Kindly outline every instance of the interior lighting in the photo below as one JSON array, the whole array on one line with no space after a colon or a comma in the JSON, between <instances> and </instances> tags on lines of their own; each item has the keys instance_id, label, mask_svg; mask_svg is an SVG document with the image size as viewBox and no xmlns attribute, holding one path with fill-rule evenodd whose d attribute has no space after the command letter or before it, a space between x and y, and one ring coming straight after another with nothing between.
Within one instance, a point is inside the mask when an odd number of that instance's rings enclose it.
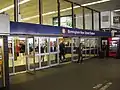
<instances>
[{"instance_id":1,"label":"interior lighting","mask_svg":"<svg viewBox=\"0 0 120 90\"><path fill-rule=\"evenodd\" d=\"M82 6L94 5L97 4L107 2L111 0L101 0L99 1L88 3L81 5ZM36 16L28 17L21 20L23 21L30 20L31 19L39 17L39 15L34 15ZM54 11L50 12L42 14L42 16L51 15L51 14L55 14L59 11ZM64 12L72 9L72 7L71 7L64 9L60 10L60 12ZM75 10L75 8L79 8L81 6L78 5L73 7Z\"/></svg>"},{"instance_id":2,"label":"interior lighting","mask_svg":"<svg viewBox=\"0 0 120 90\"><path fill-rule=\"evenodd\" d=\"M0 13L4 12L13 8L14 8L14 5L14 4L7 7L0 10ZM24 0L20 2L19 1L18 5L21 5L30 1L31 0Z\"/></svg>"},{"instance_id":3,"label":"interior lighting","mask_svg":"<svg viewBox=\"0 0 120 90\"><path fill-rule=\"evenodd\" d=\"M36 16L28 17L20 20L22 21L26 21L32 19L39 17L39 15L34 15Z\"/></svg>"},{"instance_id":4,"label":"interior lighting","mask_svg":"<svg viewBox=\"0 0 120 90\"><path fill-rule=\"evenodd\" d=\"M114 10L114 12L119 12L120 10L120 9L116 9L118 10Z\"/></svg>"},{"instance_id":5,"label":"interior lighting","mask_svg":"<svg viewBox=\"0 0 120 90\"><path fill-rule=\"evenodd\" d=\"M110 1L111 0L102 0L98 1L89 3L87 3L80 6L86 6L98 4Z\"/></svg>"},{"instance_id":6,"label":"interior lighting","mask_svg":"<svg viewBox=\"0 0 120 90\"><path fill-rule=\"evenodd\" d=\"M39 15L35 15L35 16L28 17L21 20L21 21L25 21L39 17ZM57 14L58 11L54 11L50 12L42 14L42 16L45 16L53 14ZM60 10L60 12L64 12L68 10L69 10L73 9L71 8L72 7ZM75 6L72 8L79 8L81 6Z\"/></svg>"}]
</instances>

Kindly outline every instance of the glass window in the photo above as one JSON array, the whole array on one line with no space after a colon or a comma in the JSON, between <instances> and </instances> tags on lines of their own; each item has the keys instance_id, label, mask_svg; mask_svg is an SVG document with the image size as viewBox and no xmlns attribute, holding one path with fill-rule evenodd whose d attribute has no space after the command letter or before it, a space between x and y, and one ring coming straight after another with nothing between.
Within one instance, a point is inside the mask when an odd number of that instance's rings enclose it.
<instances>
[{"instance_id":1,"label":"glass window","mask_svg":"<svg viewBox=\"0 0 120 90\"><path fill-rule=\"evenodd\" d=\"M94 11L93 16L94 14L94 30L99 30L99 13Z\"/></svg>"},{"instance_id":2,"label":"glass window","mask_svg":"<svg viewBox=\"0 0 120 90\"><path fill-rule=\"evenodd\" d=\"M79 5L74 4L74 8L73 6L74 10L74 24L76 28L83 29L83 7L77 6Z\"/></svg>"},{"instance_id":3,"label":"glass window","mask_svg":"<svg viewBox=\"0 0 120 90\"><path fill-rule=\"evenodd\" d=\"M92 30L92 10L85 8L84 9L85 14L84 12L85 15L85 29Z\"/></svg>"},{"instance_id":4,"label":"glass window","mask_svg":"<svg viewBox=\"0 0 120 90\"><path fill-rule=\"evenodd\" d=\"M10 17L10 21L14 21L14 0L0 0L0 13L6 12Z\"/></svg>"},{"instance_id":5,"label":"glass window","mask_svg":"<svg viewBox=\"0 0 120 90\"><path fill-rule=\"evenodd\" d=\"M43 24L46 25L51 25L58 26L58 20L57 16L58 18L57 5L57 0L42 0L42 8L43 14L42 12Z\"/></svg>"},{"instance_id":6,"label":"glass window","mask_svg":"<svg viewBox=\"0 0 120 90\"><path fill-rule=\"evenodd\" d=\"M39 41L41 48L40 46L41 53L49 53L49 45L48 38L44 37L41 37L40 39L40 43Z\"/></svg>"},{"instance_id":7,"label":"glass window","mask_svg":"<svg viewBox=\"0 0 120 90\"><path fill-rule=\"evenodd\" d=\"M72 28L72 4L69 2L62 0L60 0L60 25L65 27L69 27Z\"/></svg>"},{"instance_id":8,"label":"glass window","mask_svg":"<svg viewBox=\"0 0 120 90\"><path fill-rule=\"evenodd\" d=\"M19 21L23 22L34 23L39 23L39 6L38 1L40 0L29 0L27 1L25 3L25 1L21 4L20 5L19 19ZM21 0L20 2L22 2Z\"/></svg>"}]
</instances>

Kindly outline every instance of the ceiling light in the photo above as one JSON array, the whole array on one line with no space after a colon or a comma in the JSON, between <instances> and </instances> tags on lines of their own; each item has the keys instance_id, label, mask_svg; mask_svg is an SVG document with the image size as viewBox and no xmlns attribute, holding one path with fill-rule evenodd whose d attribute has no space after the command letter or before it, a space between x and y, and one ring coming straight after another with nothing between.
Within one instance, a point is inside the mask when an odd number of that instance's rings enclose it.
<instances>
[{"instance_id":1,"label":"ceiling light","mask_svg":"<svg viewBox=\"0 0 120 90\"><path fill-rule=\"evenodd\" d=\"M54 11L50 12L42 14L42 16L44 16L54 14L58 12L59 11Z\"/></svg>"},{"instance_id":2,"label":"ceiling light","mask_svg":"<svg viewBox=\"0 0 120 90\"><path fill-rule=\"evenodd\" d=\"M21 21L25 21L39 17L39 15L34 15L36 16L33 16L21 19ZM42 16L51 15L51 14L55 14L59 11L54 11L50 12L42 14ZM71 8L72 7L60 10L60 12L64 12L65 11L73 9ZM81 6L75 6L72 8L79 8Z\"/></svg>"},{"instance_id":3,"label":"ceiling light","mask_svg":"<svg viewBox=\"0 0 120 90\"><path fill-rule=\"evenodd\" d=\"M28 17L20 20L22 21L26 21L32 19L39 17L39 15L34 15L36 16Z\"/></svg>"},{"instance_id":4,"label":"ceiling light","mask_svg":"<svg viewBox=\"0 0 120 90\"><path fill-rule=\"evenodd\" d=\"M86 6L98 4L110 1L111 0L102 0L94 2L93 2L81 5L82 6Z\"/></svg>"},{"instance_id":5,"label":"ceiling light","mask_svg":"<svg viewBox=\"0 0 120 90\"><path fill-rule=\"evenodd\" d=\"M76 9L74 8L79 8L81 6L75 6L72 8Z\"/></svg>"},{"instance_id":6,"label":"ceiling light","mask_svg":"<svg viewBox=\"0 0 120 90\"><path fill-rule=\"evenodd\" d=\"M7 7L0 10L0 13L4 12L13 8L14 8L14 4L12 5L11 5ZM19 5L29 2L31 0L24 0L18 3Z\"/></svg>"},{"instance_id":7,"label":"ceiling light","mask_svg":"<svg viewBox=\"0 0 120 90\"><path fill-rule=\"evenodd\" d=\"M119 12L120 10L120 9L116 9L118 10L114 10L114 12Z\"/></svg>"},{"instance_id":8,"label":"ceiling light","mask_svg":"<svg viewBox=\"0 0 120 90\"><path fill-rule=\"evenodd\" d=\"M82 6L94 5L97 4L110 1L111 0L102 0L94 2L81 5ZM30 20L31 19L39 17L39 15L36 15L34 16L22 19L22 21ZM55 14L59 11L54 11L50 12L42 14L42 16L51 15L51 14ZM72 7L71 7L64 9L60 10L60 12L62 12L67 11L72 9ZM75 10L75 8L79 8L80 6L79 7L78 5L73 7Z\"/></svg>"}]
</instances>

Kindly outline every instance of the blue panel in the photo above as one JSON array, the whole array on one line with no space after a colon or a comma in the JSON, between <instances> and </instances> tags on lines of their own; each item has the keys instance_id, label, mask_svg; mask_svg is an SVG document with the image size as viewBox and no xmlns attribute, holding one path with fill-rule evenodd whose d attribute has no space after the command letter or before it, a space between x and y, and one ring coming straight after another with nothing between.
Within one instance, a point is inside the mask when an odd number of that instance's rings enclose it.
<instances>
[{"instance_id":1,"label":"blue panel","mask_svg":"<svg viewBox=\"0 0 120 90\"><path fill-rule=\"evenodd\" d=\"M60 27L56 27L44 25L35 24L25 23L20 23L16 22L18 23L12 22L10 22L10 33L13 34L49 34L49 35L53 34L51 35L56 34L61 34L61 28Z\"/></svg>"},{"instance_id":2,"label":"blue panel","mask_svg":"<svg viewBox=\"0 0 120 90\"><path fill-rule=\"evenodd\" d=\"M10 33L13 34L32 34L30 35L34 34L39 35L37 34L42 35L56 35L60 34L58 35L69 36L111 36L111 33L107 32L96 31L88 30L77 29L69 28L60 27L52 26L45 25L35 24L26 23L16 22L18 23L14 22L10 22Z\"/></svg>"}]
</instances>

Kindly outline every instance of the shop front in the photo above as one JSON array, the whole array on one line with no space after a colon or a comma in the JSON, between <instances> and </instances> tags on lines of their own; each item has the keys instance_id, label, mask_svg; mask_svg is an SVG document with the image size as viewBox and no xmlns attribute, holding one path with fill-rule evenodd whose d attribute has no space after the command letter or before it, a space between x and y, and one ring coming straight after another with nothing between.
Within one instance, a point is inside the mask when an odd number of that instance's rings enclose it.
<instances>
[{"instance_id":1,"label":"shop front","mask_svg":"<svg viewBox=\"0 0 120 90\"><path fill-rule=\"evenodd\" d=\"M68 28L51 26L35 24L23 23L17 22L19 23L11 22L10 25L10 34L12 34L8 37L9 55L9 71L10 75L12 75L18 73L35 71L40 69L47 68L53 66L59 65L61 63L59 58L60 55L59 46L62 41L64 41L65 47L65 59L62 63L64 63L70 61L76 61L78 56L77 51L80 42L81 44L82 42L84 49L84 54L83 52L84 60L93 57L94 57L98 55L98 50L99 44L98 44L100 36L101 37L107 37L111 36L111 34L107 32L94 31L90 30L84 30Z\"/></svg>"}]
</instances>

